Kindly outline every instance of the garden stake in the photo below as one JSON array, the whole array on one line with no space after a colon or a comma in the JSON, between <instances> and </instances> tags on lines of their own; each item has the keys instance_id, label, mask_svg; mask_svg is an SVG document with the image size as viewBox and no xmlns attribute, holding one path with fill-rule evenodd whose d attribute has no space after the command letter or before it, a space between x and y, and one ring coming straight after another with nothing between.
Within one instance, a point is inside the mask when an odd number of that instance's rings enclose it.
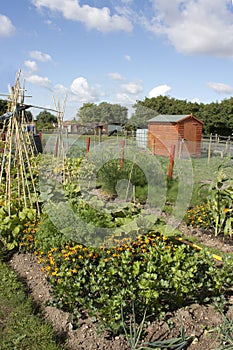
<instances>
[{"instance_id":1,"label":"garden stake","mask_svg":"<svg viewBox=\"0 0 233 350\"><path fill-rule=\"evenodd\" d=\"M191 247L196 249L200 251L203 249L203 248L199 246L184 239L180 237L175 237L176 240L180 241L185 244L191 246ZM218 260L216 261L222 262L222 257L215 254L212 254L213 259Z\"/></svg>"},{"instance_id":2,"label":"garden stake","mask_svg":"<svg viewBox=\"0 0 233 350\"><path fill-rule=\"evenodd\" d=\"M132 167L131 168L128 182L127 187L125 199L125 201L127 201L129 190L130 185L132 176L133 169L135 162L136 154L134 154L134 158L132 163ZM134 185L134 193L135 192L135 186ZM134 197L132 198L135 198L135 193L134 194Z\"/></svg>"},{"instance_id":3,"label":"garden stake","mask_svg":"<svg viewBox=\"0 0 233 350\"><path fill-rule=\"evenodd\" d=\"M170 159L168 172L168 176L169 180L172 180L173 170L174 163L175 149L175 145L172 145L170 155Z\"/></svg>"},{"instance_id":4,"label":"garden stake","mask_svg":"<svg viewBox=\"0 0 233 350\"><path fill-rule=\"evenodd\" d=\"M88 159L88 157L90 146L90 138L89 136L86 140L86 159Z\"/></svg>"},{"instance_id":5,"label":"garden stake","mask_svg":"<svg viewBox=\"0 0 233 350\"><path fill-rule=\"evenodd\" d=\"M123 139L122 141L121 152L120 167L122 167L124 162L124 152L125 144L125 140Z\"/></svg>"}]
</instances>

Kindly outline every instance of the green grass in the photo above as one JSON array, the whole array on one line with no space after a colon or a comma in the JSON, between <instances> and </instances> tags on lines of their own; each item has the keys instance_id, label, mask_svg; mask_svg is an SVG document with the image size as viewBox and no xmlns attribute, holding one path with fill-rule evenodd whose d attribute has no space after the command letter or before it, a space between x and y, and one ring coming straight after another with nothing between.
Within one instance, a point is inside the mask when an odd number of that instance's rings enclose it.
<instances>
[{"instance_id":1,"label":"green grass","mask_svg":"<svg viewBox=\"0 0 233 350\"><path fill-rule=\"evenodd\" d=\"M16 274L9 267L6 263L0 261L0 343L0 349L4 350L64 350L67 348L59 343L58 338L54 332L51 325L43 321L38 312L38 307L33 303L32 299L28 297L23 284L18 279Z\"/></svg>"}]
</instances>

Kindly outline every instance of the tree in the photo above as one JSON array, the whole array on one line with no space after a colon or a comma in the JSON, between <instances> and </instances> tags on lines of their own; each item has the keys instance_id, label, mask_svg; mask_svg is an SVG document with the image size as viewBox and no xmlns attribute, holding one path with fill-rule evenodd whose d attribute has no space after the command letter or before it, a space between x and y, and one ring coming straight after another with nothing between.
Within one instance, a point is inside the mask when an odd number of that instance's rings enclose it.
<instances>
[{"instance_id":1,"label":"tree","mask_svg":"<svg viewBox=\"0 0 233 350\"><path fill-rule=\"evenodd\" d=\"M31 111L26 111L26 121L28 122L32 122L33 120L34 119L32 114Z\"/></svg>"},{"instance_id":2,"label":"tree","mask_svg":"<svg viewBox=\"0 0 233 350\"><path fill-rule=\"evenodd\" d=\"M1 100L0 98L0 116L7 112L8 104L9 103L5 100Z\"/></svg>"},{"instance_id":3,"label":"tree","mask_svg":"<svg viewBox=\"0 0 233 350\"><path fill-rule=\"evenodd\" d=\"M103 102L98 105L99 115L101 119L102 122L106 122L110 124L118 123L119 124L125 124L127 121L128 120L127 115L128 112L127 108L122 106L118 104L112 104L105 102Z\"/></svg>"},{"instance_id":4,"label":"tree","mask_svg":"<svg viewBox=\"0 0 233 350\"><path fill-rule=\"evenodd\" d=\"M93 103L85 103L79 110L77 114L78 119L84 124L91 123L104 123L113 124L111 123L125 124L128 120L127 116L128 112L127 108L122 106L118 104L112 104L105 102L103 102L98 105L97 105Z\"/></svg>"},{"instance_id":5,"label":"tree","mask_svg":"<svg viewBox=\"0 0 233 350\"><path fill-rule=\"evenodd\" d=\"M39 113L36 118L37 122L37 128L38 130L49 129L53 129L57 123L57 117L55 116L51 113L47 111L43 111Z\"/></svg>"},{"instance_id":6,"label":"tree","mask_svg":"<svg viewBox=\"0 0 233 350\"><path fill-rule=\"evenodd\" d=\"M135 112L131 117L128 122L128 127L129 129L129 125L135 129L140 128L147 128L148 126L148 120L151 119L157 115L159 114L154 110L145 106L144 105L142 101L138 101L133 107L135 108Z\"/></svg>"},{"instance_id":7,"label":"tree","mask_svg":"<svg viewBox=\"0 0 233 350\"><path fill-rule=\"evenodd\" d=\"M8 104L6 100L1 100L0 98L0 116L4 115L7 111L8 105ZM0 121L0 130L4 129L3 128L4 123Z\"/></svg>"},{"instance_id":8,"label":"tree","mask_svg":"<svg viewBox=\"0 0 233 350\"><path fill-rule=\"evenodd\" d=\"M79 110L77 114L78 119L84 124L96 122L94 121L98 120L98 118L97 105L93 103L84 103L82 107Z\"/></svg>"}]
</instances>

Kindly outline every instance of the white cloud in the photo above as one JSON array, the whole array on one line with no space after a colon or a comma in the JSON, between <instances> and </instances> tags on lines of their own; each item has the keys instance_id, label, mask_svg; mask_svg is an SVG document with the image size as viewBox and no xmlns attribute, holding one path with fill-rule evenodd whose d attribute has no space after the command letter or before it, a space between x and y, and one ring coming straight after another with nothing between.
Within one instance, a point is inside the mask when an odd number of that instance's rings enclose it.
<instances>
[{"instance_id":1,"label":"white cloud","mask_svg":"<svg viewBox=\"0 0 233 350\"><path fill-rule=\"evenodd\" d=\"M206 85L211 89L220 94L232 94L233 92L233 87L229 85L222 83L210 82L209 81Z\"/></svg>"},{"instance_id":2,"label":"white cloud","mask_svg":"<svg viewBox=\"0 0 233 350\"><path fill-rule=\"evenodd\" d=\"M102 32L118 31L119 30L130 32L132 29L132 25L129 19L123 16L117 15L118 14L111 15L109 8L105 7L99 8L90 6L85 4L81 6L80 5L78 0L32 0L32 3L39 9L44 7L50 10L59 12L67 19L81 22L85 24L87 28L92 29L96 29Z\"/></svg>"},{"instance_id":3,"label":"white cloud","mask_svg":"<svg viewBox=\"0 0 233 350\"><path fill-rule=\"evenodd\" d=\"M35 61L27 60L25 61L24 62L25 67L29 68L31 71L36 71L38 70L37 63Z\"/></svg>"},{"instance_id":4,"label":"white cloud","mask_svg":"<svg viewBox=\"0 0 233 350\"><path fill-rule=\"evenodd\" d=\"M128 94L121 92L120 92L116 94L116 101L122 105L133 105L131 104L135 103L135 99L130 97Z\"/></svg>"},{"instance_id":5,"label":"white cloud","mask_svg":"<svg viewBox=\"0 0 233 350\"><path fill-rule=\"evenodd\" d=\"M11 21L7 16L0 14L0 37L6 37L10 36L15 32L15 28Z\"/></svg>"},{"instance_id":6,"label":"white cloud","mask_svg":"<svg viewBox=\"0 0 233 350\"><path fill-rule=\"evenodd\" d=\"M54 87L54 94L56 95L60 95L64 96L68 94L68 90L64 85L60 84L56 84Z\"/></svg>"},{"instance_id":7,"label":"white cloud","mask_svg":"<svg viewBox=\"0 0 233 350\"><path fill-rule=\"evenodd\" d=\"M162 35L166 36L169 42L175 47L177 51L187 54L205 54L222 57L233 57L233 13L228 4L228 0L182 0L165 1L163 0L153 0L154 6L154 16L150 21L144 17L144 25L156 35Z\"/></svg>"},{"instance_id":8,"label":"white cloud","mask_svg":"<svg viewBox=\"0 0 233 350\"><path fill-rule=\"evenodd\" d=\"M108 74L111 79L120 81L125 79L124 78L121 74L120 74L116 72L112 72L114 73L110 73Z\"/></svg>"},{"instance_id":9,"label":"white cloud","mask_svg":"<svg viewBox=\"0 0 233 350\"><path fill-rule=\"evenodd\" d=\"M149 91L148 96L149 98L156 97L162 95L166 95L171 89L171 87L165 84L164 85L160 85L156 87Z\"/></svg>"},{"instance_id":10,"label":"white cloud","mask_svg":"<svg viewBox=\"0 0 233 350\"><path fill-rule=\"evenodd\" d=\"M34 50L36 51L30 51L29 53L30 57L36 60L41 62L45 62L52 61L52 59L50 55L46 53L42 53L41 51Z\"/></svg>"},{"instance_id":11,"label":"white cloud","mask_svg":"<svg viewBox=\"0 0 233 350\"><path fill-rule=\"evenodd\" d=\"M143 91L143 87L141 86L141 82L136 83L134 82L128 82L130 83L122 84L121 88L122 87L123 92L125 92L131 94L137 94Z\"/></svg>"},{"instance_id":12,"label":"white cloud","mask_svg":"<svg viewBox=\"0 0 233 350\"><path fill-rule=\"evenodd\" d=\"M70 87L70 89L73 95L73 100L75 100L81 103L91 102L99 100L99 97L102 95L97 87L90 86L86 78L82 77L77 77L79 78L74 79Z\"/></svg>"},{"instance_id":13,"label":"white cloud","mask_svg":"<svg viewBox=\"0 0 233 350\"><path fill-rule=\"evenodd\" d=\"M125 59L130 62L131 60L132 62L132 60L131 56L127 55L125 55Z\"/></svg>"},{"instance_id":14,"label":"white cloud","mask_svg":"<svg viewBox=\"0 0 233 350\"><path fill-rule=\"evenodd\" d=\"M33 84L46 88L50 90L52 89L52 84L50 80L46 77L42 77L38 75L29 75L27 76L26 74L25 79L25 80Z\"/></svg>"},{"instance_id":15,"label":"white cloud","mask_svg":"<svg viewBox=\"0 0 233 350\"><path fill-rule=\"evenodd\" d=\"M49 28L53 30L58 31L60 32L61 30L61 28L57 26L57 24L48 19L48 20L45 21L45 22L48 26Z\"/></svg>"}]
</instances>

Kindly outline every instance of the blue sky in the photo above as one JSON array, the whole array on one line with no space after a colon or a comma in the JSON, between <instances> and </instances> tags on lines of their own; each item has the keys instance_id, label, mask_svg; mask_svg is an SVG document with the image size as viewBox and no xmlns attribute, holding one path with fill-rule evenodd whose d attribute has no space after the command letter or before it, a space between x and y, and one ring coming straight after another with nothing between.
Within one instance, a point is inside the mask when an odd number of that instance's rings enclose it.
<instances>
[{"instance_id":1,"label":"blue sky","mask_svg":"<svg viewBox=\"0 0 233 350\"><path fill-rule=\"evenodd\" d=\"M138 100L142 100L146 97L155 97L159 95L165 95L180 99L207 103L219 101L231 97L233 93L233 5L232 0L64 0L0 0L0 93L8 93L8 85L14 85L16 74L21 68L23 81L25 78L27 93L33 97L25 99L26 103L52 108L59 104L61 109L66 98L65 119L73 119L83 103L92 102L97 104L103 101L124 105L132 112L131 106ZM32 109L35 117L41 110Z\"/></svg>"}]
</instances>

